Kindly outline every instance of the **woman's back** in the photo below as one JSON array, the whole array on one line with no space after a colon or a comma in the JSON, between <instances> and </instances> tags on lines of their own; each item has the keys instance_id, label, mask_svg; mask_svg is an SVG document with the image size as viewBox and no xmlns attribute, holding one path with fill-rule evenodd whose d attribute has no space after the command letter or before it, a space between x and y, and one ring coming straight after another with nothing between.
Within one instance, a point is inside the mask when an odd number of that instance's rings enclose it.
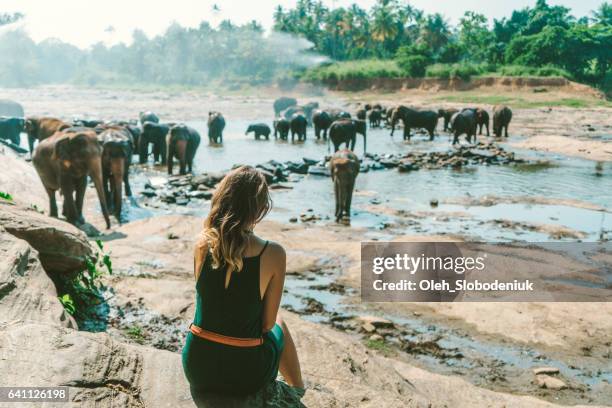
<instances>
[{"instance_id":1,"label":"woman's back","mask_svg":"<svg viewBox=\"0 0 612 408\"><path fill-rule=\"evenodd\" d=\"M262 326L263 304L260 293L260 265L261 257L268 244L267 240L257 256L243 257L243 267L241 271L231 273L227 287L225 264L217 268L212 267L211 256L207 254L199 275L196 286L196 313L194 321L195 325L210 331L228 336L246 338L259 338L262 334Z\"/></svg>"}]
</instances>

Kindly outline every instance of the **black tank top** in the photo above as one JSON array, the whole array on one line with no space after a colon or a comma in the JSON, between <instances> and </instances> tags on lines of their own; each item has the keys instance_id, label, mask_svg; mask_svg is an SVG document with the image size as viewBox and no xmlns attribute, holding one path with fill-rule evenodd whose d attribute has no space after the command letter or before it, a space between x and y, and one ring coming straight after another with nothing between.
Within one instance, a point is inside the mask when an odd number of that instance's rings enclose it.
<instances>
[{"instance_id":1,"label":"black tank top","mask_svg":"<svg viewBox=\"0 0 612 408\"><path fill-rule=\"evenodd\" d=\"M243 257L243 268L238 272L233 272L228 287L225 289L226 271L226 266L222 265L218 268L212 268L212 256L208 253L202 267L196 286L196 307L194 324L206 330L228 336L244 338L259 338L262 334L263 303L260 292L260 259L268 244L267 240L264 246L258 255L250 257Z\"/></svg>"}]
</instances>

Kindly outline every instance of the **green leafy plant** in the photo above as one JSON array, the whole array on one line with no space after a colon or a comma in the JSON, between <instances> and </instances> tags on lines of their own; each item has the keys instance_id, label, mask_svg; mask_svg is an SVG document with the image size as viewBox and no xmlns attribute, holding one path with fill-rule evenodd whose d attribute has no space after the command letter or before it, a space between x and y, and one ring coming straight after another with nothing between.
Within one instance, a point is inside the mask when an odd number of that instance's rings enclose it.
<instances>
[{"instance_id":1,"label":"green leafy plant","mask_svg":"<svg viewBox=\"0 0 612 408\"><path fill-rule=\"evenodd\" d=\"M71 315L74 315L76 312L76 307L72 298L69 294L65 294L57 298L63 306L66 311Z\"/></svg>"},{"instance_id":2,"label":"green leafy plant","mask_svg":"<svg viewBox=\"0 0 612 408\"><path fill-rule=\"evenodd\" d=\"M8 193L0 191L0 198L4 199L8 201L12 201L13 199L13 197Z\"/></svg>"},{"instance_id":3,"label":"green leafy plant","mask_svg":"<svg viewBox=\"0 0 612 408\"><path fill-rule=\"evenodd\" d=\"M103 243L97 239L96 244L98 249L90 256L86 260L86 269L80 272L74 277L63 284L65 293L59 298L65 308L70 314L82 317L86 313L86 309L90 306L100 304L104 299L102 293L103 285L100 281L101 277L106 274L112 274L112 261L110 255L104 251ZM66 302L62 301L63 298Z\"/></svg>"}]
</instances>

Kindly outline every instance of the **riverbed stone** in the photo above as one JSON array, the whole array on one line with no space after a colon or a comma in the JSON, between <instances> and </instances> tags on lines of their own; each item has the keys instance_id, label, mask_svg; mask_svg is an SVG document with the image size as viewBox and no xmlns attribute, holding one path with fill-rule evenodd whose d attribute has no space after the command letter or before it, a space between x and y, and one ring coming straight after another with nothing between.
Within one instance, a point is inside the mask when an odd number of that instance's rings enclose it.
<instances>
[{"instance_id":1,"label":"riverbed stone","mask_svg":"<svg viewBox=\"0 0 612 408\"><path fill-rule=\"evenodd\" d=\"M533 369L533 373L536 375L543 374L558 374L560 370L556 367L538 367Z\"/></svg>"},{"instance_id":2,"label":"riverbed stone","mask_svg":"<svg viewBox=\"0 0 612 408\"><path fill-rule=\"evenodd\" d=\"M87 258L92 255L92 249L84 233L69 223L58 219L49 217L34 210L2 200L0 200L0 225L9 233L16 237L27 241L32 247L38 251L40 260L47 274L68 274L84 270Z\"/></svg>"},{"instance_id":3,"label":"riverbed stone","mask_svg":"<svg viewBox=\"0 0 612 408\"><path fill-rule=\"evenodd\" d=\"M539 387L554 390L561 390L567 388L567 384L560 379L550 376L546 374L536 375L536 381Z\"/></svg>"}]
</instances>

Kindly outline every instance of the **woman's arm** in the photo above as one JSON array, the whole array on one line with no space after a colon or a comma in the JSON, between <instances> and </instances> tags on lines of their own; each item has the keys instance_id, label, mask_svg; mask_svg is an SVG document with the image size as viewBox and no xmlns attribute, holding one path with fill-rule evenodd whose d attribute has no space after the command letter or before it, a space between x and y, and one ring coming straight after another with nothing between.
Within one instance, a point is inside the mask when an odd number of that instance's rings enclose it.
<instances>
[{"instance_id":1,"label":"woman's arm","mask_svg":"<svg viewBox=\"0 0 612 408\"><path fill-rule=\"evenodd\" d=\"M262 324L264 333L271 330L275 325L283 291L286 269L286 254L284 248L278 244L274 243L270 243L261 260L261 264L262 270L271 272L271 277L266 289L263 300L264 304Z\"/></svg>"},{"instance_id":2,"label":"woman's arm","mask_svg":"<svg viewBox=\"0 0 612 408\"><path fill-rule=\"evenodd\" d=\"M197 283L201 270L203 262L204 263L208 249L207 244L202 238L196 244L194 250L194 276Z\"/></svg>"}]
</instances>

